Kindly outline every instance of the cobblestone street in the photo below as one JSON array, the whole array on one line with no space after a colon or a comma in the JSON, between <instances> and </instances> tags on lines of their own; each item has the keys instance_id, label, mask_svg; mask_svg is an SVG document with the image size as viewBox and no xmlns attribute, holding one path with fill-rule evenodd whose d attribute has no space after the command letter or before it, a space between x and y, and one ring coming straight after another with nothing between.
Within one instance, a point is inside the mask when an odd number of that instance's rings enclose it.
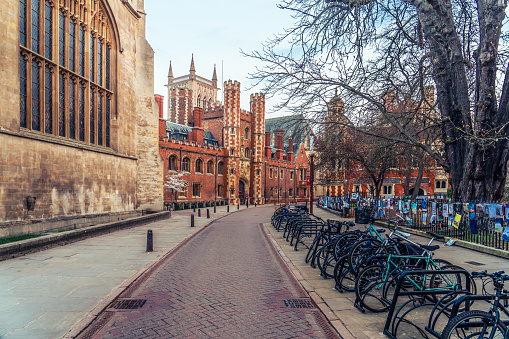
<instances>
[{"instance_id":1,"label":"cobblestone street","mask_svg":"<svg viewBox=\"0 0 509 339\"><path fill-rule=\"evenodd\" d=\"M199 232L167 259L148 277L141 277L144 282L125 291L118 299L141 299L146 301L141 308L132 310L119 310L107 309L92 326L103 327L94 334L94 338L133 338L192 337L255 338L274 338L309 337L318 338L337 337L336 333L330 326L317 308L298 308L286 307L284 300L309 297L298 283L297 283L272 247L263 230L263 223L270 219L274 207L258 207L231 214L213 223ZM80 338L91 336L92 332L85 331Z\"/></svg>"}]
</instances>

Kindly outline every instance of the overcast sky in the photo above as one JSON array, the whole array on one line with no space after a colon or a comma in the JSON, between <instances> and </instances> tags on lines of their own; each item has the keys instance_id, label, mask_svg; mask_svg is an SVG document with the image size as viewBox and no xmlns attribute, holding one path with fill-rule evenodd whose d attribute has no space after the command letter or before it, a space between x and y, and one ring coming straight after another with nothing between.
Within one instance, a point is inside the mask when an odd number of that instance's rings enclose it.
<instances>
[{"instance_id":1,"label":"overcast sky","mask_svg":"<svg viewBox=\"0 0 509 339\"><path fill-rule=\"evenodd\" d=\"M208 79L212 78L214 64L216 64L218 79L218 87L221 88L222 80L238 80L241 84L241 108L249 111L249 95L261 89L248 90L251 84L247 77L255 68L256 60L242 56L240 50L247 52L261 48L263 43L274 34L282 32L284 28L290 27L292 22L289 12L276 8L278 0L259 0L255 1L223 0L214 1L206 0L185 1L167 0L163 1L145 0L146 20L146 37L155 52L155 93L165 96L165 117L167 110L167 91L166 87L169 64L171 59L174 77L189 74L191 55L194 54L196 74ZM272 104L273 99L267 101L267 112ZM218 91L218 100L222 100L222 93Z\"/></svg>"}]
</instances>

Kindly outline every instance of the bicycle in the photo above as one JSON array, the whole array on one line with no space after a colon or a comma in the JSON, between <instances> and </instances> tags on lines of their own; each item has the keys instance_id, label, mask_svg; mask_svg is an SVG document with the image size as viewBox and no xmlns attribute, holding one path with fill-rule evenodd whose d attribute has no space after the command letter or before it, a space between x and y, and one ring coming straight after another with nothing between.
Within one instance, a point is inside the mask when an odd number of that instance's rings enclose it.
<instances>
[{"instance_id":1,"label":"bicycle","mask_svg":"<svg viewBox=\"0 0 509 339\"><path fill-rule=\"evenodd\" d=\"M460 338L499 339L505 339L509 338L509 331L507 325L501 319L500 310L509 318L509 312L507 309L507 299L505 299L503 304L500 302L503 295L507 295L509 291L504 290L504 282L509 280L509 275L504 275L504 271L500 271L489 274L485 271L480 272L473 272L471 277L480 279L487 278L491 279L495 288L495 294L493 302L488 312L479 310L467 311L459 314L450 320L441 335L442 339ZM489 297L485 290L486 283L483 279L483 294Z\"/></svg>"},{"instance_id":2,"label":"bicycle","mask_svg":"<svg viewBox=\"0 0 509 339\"><path fill-rule=\"evenodd\" d=\"M407 270L417 269L434 270L438 271L442 270L455 269L463 270L461 267L454 265L448 265L442 266L440 261L434 261L432 252L440 247L438 245L431 247L431 242L436 238L434 236L428 245L415 244L424 251L422 255L402 255L388 254L387 259L380 264L376 264L368 266L359 273L356 279L355 285L356 301L355 306L364 312L365 309L375 312L382 312L387 310L391 303L389 297L401 273ZM463 289L463 283L460 275L456 275L456 279L447 275L443 275L438 272L429 276L429 282L426 275L413 277L412 275L406 275L405 288L419 290L421 291L447 288L454 289Z\"/></svg>"}]
</instances>

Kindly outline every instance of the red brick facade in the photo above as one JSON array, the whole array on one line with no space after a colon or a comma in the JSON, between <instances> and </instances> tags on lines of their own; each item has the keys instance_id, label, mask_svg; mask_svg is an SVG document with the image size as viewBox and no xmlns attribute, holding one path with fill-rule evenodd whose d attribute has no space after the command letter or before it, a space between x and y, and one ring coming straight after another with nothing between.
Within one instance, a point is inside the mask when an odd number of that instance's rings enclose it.
<instances>
[{"instance_id":1,"label":"red brick facade","mask_svg":"<svg viewBox=\"0 0 509 339\"><path fill-rule=\"evenodd\" d=\"M270 143L270 132L268 132L269 142L267 147L265 128L265 97L261 94L252 94L250 100L250 111L240 110L240 83L231 80L224 83L224 105L212 107L205 110L195 107L192 115L188 117L187 123L183 124L181 119L170 110L169 115L169 122L187 126L180 126L188 131L187 140L173 138L167 128L167 121L160 116L159 139L160 153L164 160L164 174L183 172L182 179L187 181L189 185L187 191L177 196L177 202L227 201L231 204L245 203L247 197L251 203L261 204L274 202L305 201L310 196L306 178L309 173L309 167L304 145L300 145L297 154L293 154L293 140L286 140L290 146L286 155L284 153L284 130L275 131L278 135L275 156L273 158ZM217 140L219 145L208 145L203 136L209 130ZM167 205L176 198L165 191L164 201ZM162 108L162 97L155 99ZM188 102L192 101L192 91L187 91L190 95ZM216 168L222 172L217 173Z\"/></svg>"}]
</instances>

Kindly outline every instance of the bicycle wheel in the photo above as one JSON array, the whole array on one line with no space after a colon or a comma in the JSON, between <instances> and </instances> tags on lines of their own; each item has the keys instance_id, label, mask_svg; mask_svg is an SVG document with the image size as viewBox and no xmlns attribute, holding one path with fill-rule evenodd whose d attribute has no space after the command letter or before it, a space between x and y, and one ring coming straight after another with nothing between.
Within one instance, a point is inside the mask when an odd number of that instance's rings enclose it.
<instances>
[{"instance_id":1,"label":"bicycle wheel","mask_svg":"<svg viewBox=\"0 0 509 339\"><path fill-rule=\"evenodd\" d=\"M351 292L355 292L355 276L349 267L348 262L348 257L349 256L345 255L338 260L337 259L334 269L334 277L336 284L335 288L341 292L346 291Z\"/></svg>"},{"instance_id":2,"label":"bicycle wheel","mask_svg":"<svg viewBox=\"0 0 509 339\"><path fill-rule=\"evenodd\" d=\"M349 252L348 257L349 266L355 273L359 272L359 265L365 258L370 257L375 253L381 248L383 247L383 243L379 240L372 238L362 239L357 241L352 247Z\"/></svg>"},{"instance_id":3,"label":"bicycle wheel","mask_svg":"<svg viewBox=\"0 0 509 339\"><path fill-rule=\"evenodd\" d=\"M352 245L354 243L359 239L361 233L357 232L349 232L351 233L346 233L340 236L339 237L336 241L335 245L334 246L334 254L337 260L338 259L347 253L346 252Z\"/></svg>"},{"instance_id":4,"label":"bicycle wheel","mask_svg":"<svg viewBox=\"0 0 509 339\"><path fill-rule=\"evenodd\" d=\"M312 258L316 253L317 249L322 238L322 234L318 234L314 239L311 245L305 258L305 262L308 263L309 263Z\"/></svg>"},{"instance_id":5,"label":"bicycle wheel","mask_svg":"<svg viewBox=\"0 0 509 339\"><path fill-rule=\"evenodd\" d=\"M450 320L443 332L441 338L444 339L463 338L476 339L488 339L486 338L500 339L507 338L507 327L501 321L495 322L495 316L487 312L476 310L462 313Z\"/></svg>"},{"instance_id":6,"label":"bicycle wheel","mask_svg":"<svg viewBox=\"0 0 509 339\"><path fill-rule=\"evenodd\" d=\"M468 274L468 279L470 282L468 290L467 287L467 277L463 274L451 274L434 273L430 277L429 289L443 289L462 290L470 292L472 294L476 294L477 288L474 280ZM446 265L441 267L441 270L460 270L465 271L462 267L455 265ZM445 298L441 299L441 304L446 304L456 297L452 294L450 298ZM432 296L435 302L438 302L437 294Z\"/></svg>"},{"instance_id":7,"label":"bicycle wheel","mask_svg":"<svg viewBox=\"0 0 509 339\"><path fill-rule=\"evenodd\" d=\"M377 265L367 267L358 274L355 283L356 301L360 306L373 312L382 312L387 310L390 306L390 302L387 302L383 296L384 284L383 276L386 269L385 267Z\"/></svg>"},{"instance_id":8,"label":"bicycle wheel","mask_svg":"<svg viewBox=\"0 0 509 339\"><path fill-rule=\"evenodd\" d=\"M333 258L332 250L333 252L331 243L327 243L318 250L316 257L316 263L320 270L322 275L326 278L332 277L333 275L330 269L327 269L329 265L330 259L332 256ZM333 270L333 265L332 268Z\"/></svg>"}]
</instances>

